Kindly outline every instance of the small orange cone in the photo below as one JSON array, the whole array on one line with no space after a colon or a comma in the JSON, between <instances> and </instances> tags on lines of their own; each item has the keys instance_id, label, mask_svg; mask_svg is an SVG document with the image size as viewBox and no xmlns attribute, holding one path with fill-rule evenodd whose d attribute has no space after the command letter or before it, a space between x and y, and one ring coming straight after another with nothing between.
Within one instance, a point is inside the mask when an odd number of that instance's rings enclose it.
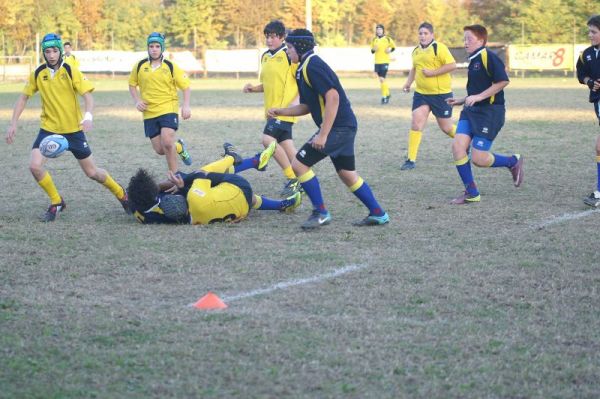
<instances>
[{"instance_id":1,"label":"small orange cone","mask_svg":"<svg viewBox=\"0 0 600 399\"><path fill-rule=\"evenodd\" d=\"M193 305L195 308L204 310L225 309L228 307L217 295L209 291L206 295L201 298L195 303Z\"/></svg>"}]
</instances>

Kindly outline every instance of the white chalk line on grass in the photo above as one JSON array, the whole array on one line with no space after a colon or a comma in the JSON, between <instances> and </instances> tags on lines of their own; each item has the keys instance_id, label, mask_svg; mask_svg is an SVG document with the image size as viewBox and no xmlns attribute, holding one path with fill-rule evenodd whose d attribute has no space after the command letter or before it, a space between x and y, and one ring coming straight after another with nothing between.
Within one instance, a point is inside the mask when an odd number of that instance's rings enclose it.
<instances>
[{"instance_id":1,"label":"white chalk line on grass","mask_svg":"<svg viewBox=\"0 0 600 399\"><path fill-rule=\"evenodd\" d=\"M268 287L222 297L223 302L228 303L236 301L240 299L252 297L269 293L278 290L284 290L296 286L319 282L346 274L352 272L364 269L368 267L368 264L358 264L356 265L348 265L342 268L336 269L331 272L317 275L310 277L299 279L290 280L278 283Z\"/></svg>"},{"instance_id":2,"label":"white chalk line on grass","mask_svg":"<svg viewBox=\"0 0 600 399\"><path fill-rule=\"evenodd\" d=\"M600 212L600 209L593 209L575 213L568 213L558 216L552 217L543 222L534 228L540 229L556 224L558 224L572 220L574 220L586 217L592 214Z\"/></svg>"}]
</instances>

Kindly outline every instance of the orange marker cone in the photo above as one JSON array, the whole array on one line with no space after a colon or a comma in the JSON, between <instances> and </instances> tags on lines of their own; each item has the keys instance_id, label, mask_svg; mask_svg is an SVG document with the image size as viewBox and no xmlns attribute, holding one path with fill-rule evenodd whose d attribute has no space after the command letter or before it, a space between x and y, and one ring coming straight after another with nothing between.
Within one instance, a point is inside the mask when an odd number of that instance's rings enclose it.
<instances>
[{"instance_id":1,"label":"orange marker cone","mask_svg":"<svg viewBox=\"0 0 600 399\"><path fill-rule=\"evenodd\" d=\"M204 310L225 309L228 307L217 295L209 291L205 296L201 297L197 302L192 305L196 308Z\"/></svg>"}]
</instances>

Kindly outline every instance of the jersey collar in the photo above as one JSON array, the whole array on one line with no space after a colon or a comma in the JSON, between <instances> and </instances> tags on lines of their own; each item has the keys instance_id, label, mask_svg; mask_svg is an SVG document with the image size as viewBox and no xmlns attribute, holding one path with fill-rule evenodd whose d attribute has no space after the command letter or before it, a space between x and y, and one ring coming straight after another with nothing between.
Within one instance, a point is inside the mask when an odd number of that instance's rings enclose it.
<instances>
[{"instance_id":1,"label":"jersey collar","mask_svg":"<svg viewBox=\"0 0 600 399\"><path fill-rule=\"evenodd\" d=\"M475 58L484 50L485 50L485 46L483 46L476 50L473 54L468 56L469 61L473 60Z\"/></svg>"},{"instance_id":2,"label":"jersey collar","mask_svg":"<svg viewBox=\"0 0 600 399\"><path fill-rule=\"evenodd\" d=\"M270 50L269 48L268 52L272 58L274 56L279 52L286 49L287 47L285 43L283 43L280 47L274 50Z\"/></svg>"},{"instance_id":3,"label":"jersey collar","mask_svg":"<svg viewBox=\"0 0 600 399\"><path fill-rule=\"evenodd\" d=\"M430 43L423 47L423 46L419 44L419 46L422 47L420 48L424 50L428 48L434 43L435 43L435 39L433 39Z\"/></svg>"}]
</instances>

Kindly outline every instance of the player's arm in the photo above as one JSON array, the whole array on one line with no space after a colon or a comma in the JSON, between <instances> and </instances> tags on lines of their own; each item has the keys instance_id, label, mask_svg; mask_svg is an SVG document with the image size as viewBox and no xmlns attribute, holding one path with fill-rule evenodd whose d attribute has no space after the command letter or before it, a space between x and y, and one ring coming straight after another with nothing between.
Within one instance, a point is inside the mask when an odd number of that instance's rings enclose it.
<instances>
[{"instance_id":1,"label":"player's arm","mask_svg":"<svg viewBox=\"0 0 600 399\"><path fill-rule=\"evenodd\" d=\"M7 144L12 144L14 141L14 137L16 133L17 127L17 122L25 108L29 97L25 94L21 94L17 100L14 107L10 125L7 129L6 136L6 140Z\"/></svg>"},{"instance_id":2,"label":"player's arm","mask_svg":"<svg viewBox=\"0 0 600 399\"><path fill-rule=\"evenodd\" d=\"M84 100L85 110L84 118L81 122L82 126L82 131L85 133L90 132L93 126L92 119L93 121L93 115L94 101L91 92L87 92L82 95Z\"/></svg>"},{"instance_id":3,"label":"player's arm","mask_svg":"<svg viewBox=\"0 0 600 399\"><path fill-rule=\"evenodd\" d=\"M255 86L250 83L249 83L244 86L243 91L245 93L260 93L264 92L264 88L263 84L260 84Z\"/></svg>"},{"instance_id":4,"label":"player's arm","mask_svg":"<svg viewBox=\"0 0 600 399\"><path fill-rule=\"evenodd\" d=\"M186 120L190 118L191 116L190 100L191 96L191 90L188 86L187 88L183 90L183 103L181 111L183 119Z\"/></svg>"},{"instance_id":5,"label":"player's arm","mask_svg":"<svg viewBox=\"0 0 600 399\"><path fill-rule=\"evenodd\" d=\"M457 68L455 61L454 63L451 63L443 65L439 68L434 70L424 69L422 70L423 74L427 77L433 77L444 74L449 73L453 71Z\"/></svg>"},{"instance_id":6,"label":"player's arm","mask_svg":"<svg viewBox=\"0 0 600 399\"><path fill-rule=\"evenodd\" d=\"M402 89L404 92L408 93L413 82L414 82L416 71L415 67L413 66L409 72L407 79Z\"/></svg>"},{"instance_id":7,"label":"player's arm","mask_svg":"<svg viewBox=\"0 0 600 399\"><path fill-rule=\"evenodd\" d=\"M135 106L138 111L142 112L146 110L147 108L147 104L141 99L140 94L138 91L137 86L133 86L129 85L129 91L131 96L134 101Z\"/></svg>"},{"instance_id":8,"label":"player's arm","mask_svg":"<svg viewBox=\"0 0 600 399\"><path fill-rule=\"evenodd\" d=\"M319 132L312 140L312 144L313 148L320 150L324 148L328 136L330 132L337 114L339 106L339 94L337 90L331 87L324 95L325 108L323 118Z\"/></svg>"},{"instance_id":9,"label":"player's arm","mask_svg":"<svg viewBox=\"0 0 600 399\"><path fill-rule=\"evenodd\" d=\"M471 106L476 103L484 100L496 94L505 88L509 83L509 81L503 81L495 82L488 88L482 92L476 95L467 96L464 100L465 106Z\"/></svg>"},{"instance_id":10,"label":"player's arm","mask_svg":"<svg viewBox=\"0 0 600 399\"><path fill-rule=\"evenodd\" d=\"M272 108L267 111L267 116L270 118L275 118L278 116L300 116L307 115L310 111L306 104L301 103L291 107L283 108Z\"/></svg>"}]
</instances>

